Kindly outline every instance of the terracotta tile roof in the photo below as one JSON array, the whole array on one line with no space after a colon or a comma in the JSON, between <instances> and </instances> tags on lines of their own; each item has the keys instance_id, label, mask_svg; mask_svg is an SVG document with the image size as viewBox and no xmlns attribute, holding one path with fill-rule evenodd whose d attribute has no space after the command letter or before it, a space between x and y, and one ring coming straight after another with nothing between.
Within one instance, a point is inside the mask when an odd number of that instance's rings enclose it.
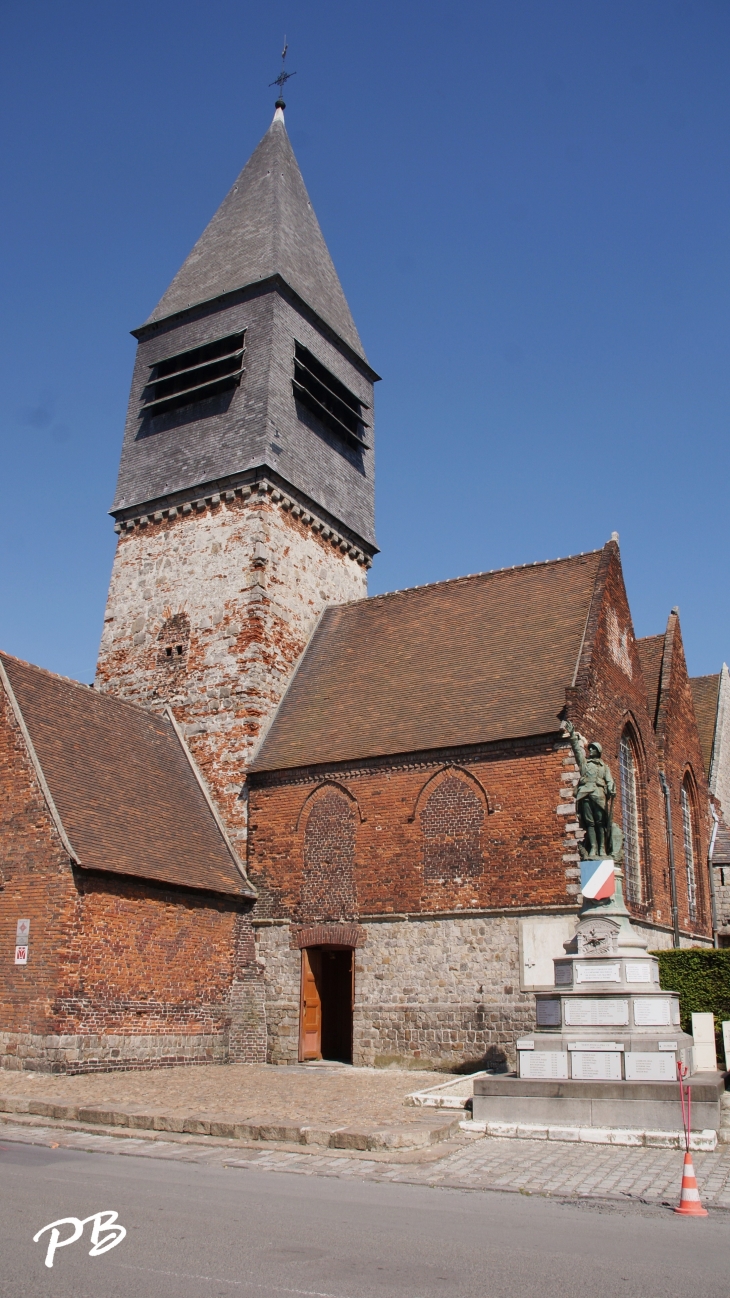
<instances>
[{"instance_id":1,"label":"terracotta tile roof","mask_svg":"<svg viewBox=\"0 0 730 1298\"><path fill-rule=\"evenodd\" d=\"M720 673L711 675L690 678L696 717L706 777L709 780L717 714L720 677Z\"/></svg>"},{"instance_id":2,"label":"terracotta tile roof","mask_svg":"<svg viewBox=\"0 0 730 1298\"><path fill-rule=\"evenodd\" d=\"M714 865L730 865L730 829L721 819L718 829L715 841L712 859Z\"/></svg>"},{"instance_id":3,"label":"terracotta tile roof","mask_svg":"<svg viewBox=\"0 0 730 1298\"><path fill-rule=\"evenodd\" d=\"M250 891L235 864L172 725L167 719L3 654L2 661L60 819L81 866L189 887L239 895Z\"/></svg>"},{"instance_id":4,"label":"terracotta tile roof","mask_svg":"<svg viewBox=\"0 0 730 1298\"><path fill-rule=\"evenodd\" d=\"M647 696L649 711L653 723L656 722L663 656L665 644L665 634L659 634L637 640L636 645L641 665Z\"/></svg>"},{"instance_id":5,"label":"terracotta tile roof","mask_svg":"<svg viewBox=\"0 0 730 1298\"><path fill-rule=\"evenodd\" d=\"M602 551L568 559L487 573L363 600L325 610L252 768L259 771L472 744L557 731L566 687L571 685L581 645Z\"/></svg>"}]
</instances>

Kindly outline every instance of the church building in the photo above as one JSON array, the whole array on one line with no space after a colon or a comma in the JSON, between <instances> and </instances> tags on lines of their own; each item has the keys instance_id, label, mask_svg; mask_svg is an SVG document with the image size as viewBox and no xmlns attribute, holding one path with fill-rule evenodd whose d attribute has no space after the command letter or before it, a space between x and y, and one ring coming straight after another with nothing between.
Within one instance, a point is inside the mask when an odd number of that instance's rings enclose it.
<instances>
[{"instance_id":1,"label":"church building","mask_svg":"<svg viewBox=\"0 0 730 1298\"><path fill-rule=\"evenodd\" d=\"M615 534L601 550L368 598L366 577L374 555L374 370L369 364L288 139L280 101L271 126L149 319L134 331L138 345L112 514L118 537L95 681L89 688L0 653L0 1067L74 1071L228 1061L289 1063L322 1057L375 1066L513 1062L515 1037L534 1027L534 991L552 984L552 963L574 931L580 900L581 838L574 797L579 775L563 721L600 743L617 785L615 817L623 829L625 889L632 916L654 946L711 944L718 929L716 878L709 864L730 782L728 675L689 681L676 609L662 635L635 640Z\"/></svg>"}]
</instances>

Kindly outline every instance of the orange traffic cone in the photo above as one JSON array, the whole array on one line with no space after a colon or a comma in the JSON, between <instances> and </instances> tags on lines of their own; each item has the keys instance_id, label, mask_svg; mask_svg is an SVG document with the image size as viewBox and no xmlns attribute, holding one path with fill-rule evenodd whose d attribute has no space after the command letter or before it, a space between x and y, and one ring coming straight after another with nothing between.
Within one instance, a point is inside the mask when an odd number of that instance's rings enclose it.
<instances>
[{"instance_id":1,"label":"orange traffic cone","mask_svg":"<svg viewBox=\"0 0 730 1298\"><path fill-rule=\"evenodd\" d=\"M708 1215L707 1211L701 1205L691 1154L688 1150L685 1154L681 1190L680 1205L673 1210L678 1214L699 1217L704 1217Z\"/></svg>"}]
</instances>

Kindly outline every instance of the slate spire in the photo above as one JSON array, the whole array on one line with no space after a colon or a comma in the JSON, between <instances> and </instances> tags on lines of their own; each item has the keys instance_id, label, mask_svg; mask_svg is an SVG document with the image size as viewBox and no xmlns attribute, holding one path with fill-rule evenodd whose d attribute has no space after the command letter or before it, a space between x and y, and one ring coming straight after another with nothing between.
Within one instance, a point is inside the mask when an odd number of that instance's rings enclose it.
<instances>
[{"instance_id":1,"label":"slate spire","mask_svg":"<svg viewBox=\"0 0 730 1298\"><path fill-rule=\"evenodd\" d=\"M366 356L338 277L317 220L287 134L281 107L277 107L274 120L233 186L146 323L151 324L203 302L278 274L360 357Z\"/></svg>"}]
</instances>

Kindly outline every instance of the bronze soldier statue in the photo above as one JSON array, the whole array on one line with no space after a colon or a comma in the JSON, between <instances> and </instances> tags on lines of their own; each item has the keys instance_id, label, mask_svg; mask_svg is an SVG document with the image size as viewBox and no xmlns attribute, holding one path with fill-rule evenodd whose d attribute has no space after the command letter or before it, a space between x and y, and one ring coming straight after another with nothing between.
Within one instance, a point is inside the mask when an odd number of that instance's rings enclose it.
<instances>
[{"instance_id":1,"label":"bronze soldier statue","mask_svg":"<svg viewBox=\"0 0 730 1298\"><path fill-rule=\"evenodd\" d=\"M609 766L602 759L602 746L594 741L588 744L586 753L586 740L578 734L570 721L564 721L563 725L569 737L580 773L580 777L576 792L576 800L578 820L585 833L585 843L581 845L581 855L586 859L603 859L611 856L616 836L612 822L612 812L616 789Z\"/></svg>"}]
</instances>

